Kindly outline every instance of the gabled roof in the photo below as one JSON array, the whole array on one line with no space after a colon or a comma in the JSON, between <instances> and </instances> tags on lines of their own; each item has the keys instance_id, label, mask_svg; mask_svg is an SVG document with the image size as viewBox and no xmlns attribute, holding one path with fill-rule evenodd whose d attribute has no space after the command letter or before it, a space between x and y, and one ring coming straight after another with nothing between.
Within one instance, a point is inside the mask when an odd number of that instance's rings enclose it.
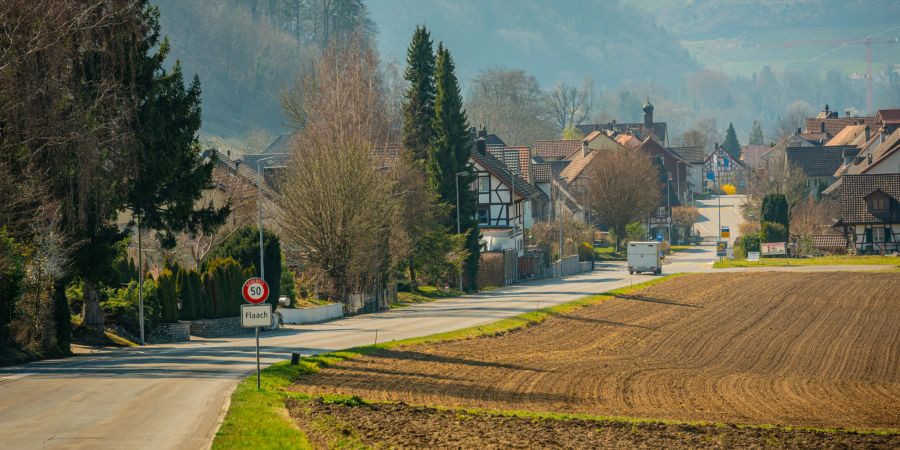
<instances>
[{"instance_id":1,"label":"gabled roof","mask_svg":"<svg viewBox=\"0 0 900 450\"><path fill-rule=\"evenodd\" d=\"M517 147L510 147L488 146L486 149L489 153L500 160L515 173L519 175L528 182L532 181L530 154L530 148L521 146Z\"/></svg>"},{"instance_id":2,"label":"gabled roof","mask_svg":"<svg viewBox=\"0 0 900 450\"><path fill-rule=\"evenodd\" d=\"M546 198L546 195L539 189L518 175L511 175L509 168L500 160L488 152L484 154L479 153L474 147L470 153L471 159L477 163L507 186L514 187L515 193L522 197L527 199Z\"/></svg>"},{"instance_id":3,"label":"gabled roof","mask_svg":"<svg viewBox=\"0 0 900 450\"><path fill-rule=\"evenodd\" d=\"M871 164L867 159L861 163L861 167L858 173L865 173L882 162L892 155L900 150L900 127L886 138L884 142L883 142L872 151L872 159Z\"/></svg>"},{"instance_id":4,"label":"gabled roof","mask_svg":"<svg viewBox=\"0 0 900 450\"><path fill-rule=\"evenodd\" d=\"M689 162L685 160L679 155L673 152L669 149L665 147L658 142L654 138L646 137L640 146L639 150L650 153L654 152L663 154L672 158L680 161L684 163L689 164Z\"/></svg>"},{"instance_id":5,"label":"gabled roof","mask_svg":"<svg viewBox=\"0 0 900 450\"><path fill-rule=\"evenodd\" d=\"M741 152L741 161L751 166L756 166L763 162L765 154L769 151L771 147L764 145L747 145L742 147Z\"/></svg>"},{"instance_id":6,"label":"gabled roof","mask_svg":"<svg viewBox=\"0 0 900 450\"><path fill-rule=\"evenodd\" d=\"M702 164L706 157L705 148L698 146L692 147L670 147L669 149L684 160L691 164Z\"/></svg>"},{"instance_id":7,"label":"gabled roof","mask_svg":"<svg viewBox=\"0 0 900 450\"><path fill-rule=\"evenodd\" d=\"M831 177L843 162L843 153L845 149L856 150L855 146L845 146L823 147L788 147L786 150L786 157L789 164L794 165L801 169L808 177Z\"/></svg>"},{"instance_id":8,"label":"gabled roof","mask_svg":"<svg viewBox=\"0 0 900 450\"><path fill-rule=\"evenodd\" d=\"M853 117L831 118L806 118L804 131L807 133L822 133L822 125L824 122L824 133L832 136L836 135L847 126L852 125L867 124L874 127L875 123L875 117Z\"/></svg>"},{"instance_id":9,"label":"gabled roof","mask_svg":"<svg viewBox=\"0 0 900 450\"><path fill-rule=\"evenodd\" d=\"M747 164L736 157L729 152L725 148L720 145L716 148L713 152L706 156L704 163L711 161L713 158L713 156L720 152L731 157L731 161L736 165L741 167L743 170L748 168Z\"/></svg>"},{"instance_id":10,"label":"gabled roof","mask_svg":"<svg viewBox=\"0 0 900 450\"><path fill-rule=\"evenodd\" d=\"M851 145L856 145L860 144L860 139L865 140L865 133L866 125L849 125L842 130L829 140L826 146Z\"/></svg>"},{"instance_id":11,"label":"gabled roof","mask_svg":"<svg viewBox=\"0 0 900 450\"><path fill-rule=\"evenodd\" d=\"M591 150L585 156L583 151L578 151L569 156L567 160L571 161L567 167L560 173L560 177L566 179L566 183L570 184L574 182L577 178L591 162L599 151L595 150Z\"/></svg>"},{"instance_id":12,"label":"gabled roof","mask_svg":"<svg viewBox=\"0 0 900 450\"><path fill-rule=\"evenodd\" d=\"M643 123L626 123L610 122L606 124L582 124L575 126L579 131L586 135L593 131L611 130L620 133L630 132L639 134L639 139L643 140L648 137L653 137L661 142L666 142L667 134L667 122L654 122L650 128L645 127Z\"/></svg>"},{"instance_id":13,"label":"gabled roof","mask_svg":"<svg viewBox=\"0 0 900 450\"><path fill-rule=\"evenodd\" d=\"M617 143L628 149L633 149L639 147L641 144L641 140L634 135L629 133L622 133L620 134L616 134L615 139Z\"/></svg>"},{"instance_id":14,"label":"gabled roof","mask_svg":"<svg viewBox=\"0 0 900 450\"><path fill-rule=\"evenodd\" d=\"M842 180L841 207L841 222L848 224L882 223L889 219L900 220L898 212L897 202L900 197L900 172L891 174L873 174L845 175ZM877 217L870 213L865 198L876 190L880 190L892 198L892 204L893 218L887 217Z\"/></svg>"},{"instance_id":15,"label":"gabled roof","mask_svg":"<svg viewBox=\"0 0 900 450\"><path fill-rule=\"evenodd\" d=\"M582 139L571 139L569 140L536 140L533 149L534 154L539 156L547 160L562 160L577 150L580 151L582 146Z\"/></svg>"},{"instance_id":16,"label":"gabled roof","mask_svg":"<svg viewBox=\"0 0 900 450\"><path fill-rule=\"evenodd\" d=\"M876 115L876 121L883 124L888 125L893 125L900 124L900 109L884 109L878 111Z\"/></svg>"}]
</instances>

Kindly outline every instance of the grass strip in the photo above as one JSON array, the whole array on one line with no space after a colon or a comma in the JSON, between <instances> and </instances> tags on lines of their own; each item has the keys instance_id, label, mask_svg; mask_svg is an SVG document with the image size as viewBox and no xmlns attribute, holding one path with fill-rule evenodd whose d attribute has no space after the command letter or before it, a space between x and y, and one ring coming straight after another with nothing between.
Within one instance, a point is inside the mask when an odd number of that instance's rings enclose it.
<instances>
[{"instance_id":1,"label":"grass strip","mask_svg":"<svg viewBox=\"0 0 900 450\"><path fill-rule=\"evenodd\" d=\"M730 260L718 261L713 264L713 268L754 267L779 266L800 266L823 265L881 265L894 266L891 268L900 268L900 257L890 256L860 256L836 255L834 256L829 256L806 258L762 258L758 261L734 260Z\"/></svg>"},{"instance_id":2,"label":"grass strip","mask_svg":"<svg viewBox=\"0 0 900 450\"><path fill-rule=\"evenodd\" d=\"M456 289L450 289L447 291L431 286L422 286L411 292L398 292L397 297L397 302L388 306L393 309L416 304L425 303L444 298L457 297L465 295L463 291Z\"/></svg>"},{"instance_id":3,"label":"grass strip","mask_svg":"<svg viewBox=\"0 0 900 450\"><path fill-rule=\"evenodd\" d=\"M326 366L384 349L408 345L419 345L497 335L538 324L554 315L566 313L659 283L683 274L675 274L653 279L646 282L523 314L487 324L423 337L419 337L360 347L302 358L299 365L293 366L287 361L277 363L261 371L261 390L257 391L255 374L240 382L232 395L229 409L213 441L212 449L253 449L312 448L305 434L294 425L284 404L287 399L311 399L310 395L288 391L291 384L301 375L315 372ZM358 404L365 404L358 396L328 396L328 401Z\"/></svg>"}]
</instances>

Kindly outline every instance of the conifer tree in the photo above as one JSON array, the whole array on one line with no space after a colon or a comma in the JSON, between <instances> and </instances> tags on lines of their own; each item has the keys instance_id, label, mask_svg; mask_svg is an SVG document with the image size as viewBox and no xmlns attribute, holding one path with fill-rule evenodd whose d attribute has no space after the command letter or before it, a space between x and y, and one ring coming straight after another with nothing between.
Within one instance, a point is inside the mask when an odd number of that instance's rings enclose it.
<instances>
[{"instance_id":1,"label":"conifer tree","mask_svg":"<svg viewBox=\"0 0 900 450\"><path fill-rule=\"evenodd\" d=\"M741 146L738 140L732 123L729 123L729 126L727 130L725 140L722 146L724 148L731 154L737 157L740 155Z\"/></svg>"},{"instance_id":2,"label":"conifer tree","mask_svg":"<svg viewBox=\"0 0 900 450\"><path fill-rule=\"evenodd\" d=\"M470 254L465 266L466 289L471 290L477 288L476 277L480 257L479 248L479 234L474 218L476 196L468 187L475 179L469 160L472 143L468 130L468 126L458 82L454 72L454 62L448 50L439 44L436 58L434 116L432 124L433 134L429 148L427 169L431 186L438 195L440 201L451 206L451 213L447 218L447 227L455 231L456 205L456 175L461 172L468 172L468 175L459 177L459 216L461 220L461 230L466 236L466 247Z\"/></svg>"},{"instance_id":3,"label":"conifer tree","mask_svg":"<svg viewBox=\"0 0 900 450\"><path fill-rule=\"evenodd\" d=\"M424 162L427 157L427 149L432 137L432 123L434 115L435 87L434 83L435 57L429 32L424 26L420 26L416 29L407 52L407 65L404 76L409 83L408 90L404 93L403 112L403 128L402 132L403 146L408 157L415 161Z\"/></svg>"},{"instance_id":4,"label":"conifer tree","mask_svg":"<svg viewBox=\"0 0 900 450\"><path fill-rule=\"evenodd\" d=\"M749 145L764 145L764 137L762 128L760 123L758 120L754 120L753 124L749 138Z\"/></svg>"}]
</instances>

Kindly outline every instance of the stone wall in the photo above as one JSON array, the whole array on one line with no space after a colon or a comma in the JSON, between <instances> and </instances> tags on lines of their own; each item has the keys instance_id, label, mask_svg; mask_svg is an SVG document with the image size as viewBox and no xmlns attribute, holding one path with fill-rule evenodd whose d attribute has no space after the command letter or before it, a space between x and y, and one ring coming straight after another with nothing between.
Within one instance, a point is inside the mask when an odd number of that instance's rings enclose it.
<instances>
[{"instance_id":1,"label":"stone wall","mask_svg":"<svg viewBox=\"0 0 900 450\"><path fill-rule=\"evenodd\" d=\"M218 319L201 319L190 322L190 334L195 336L209 338L233 336L245 333L249 333L252 329L242 327L240 317L230 317Z\"/></svg>"},{"instance_id":2,"label":"stone wall","mask_svg":"<svg viewBox=\"0 0 900 450\"><path fill-rule=\"evenodd\" d=\"M152 331L148 337L148 341L155 344L162 343L182 342L189 341L191 332L191 322L182 321L175 323L166 323L160 324L157 328Z\"/></svg>"}]
</instances>

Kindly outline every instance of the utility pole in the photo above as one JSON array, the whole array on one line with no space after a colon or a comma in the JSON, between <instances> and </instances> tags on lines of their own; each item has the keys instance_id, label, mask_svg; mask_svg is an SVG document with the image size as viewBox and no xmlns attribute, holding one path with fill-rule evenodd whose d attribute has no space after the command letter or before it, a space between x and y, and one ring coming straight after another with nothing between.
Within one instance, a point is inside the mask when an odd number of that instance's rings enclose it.
<instances>
[{"instance_id":1,"label":"utility pole","mask_svg":"<svg viewBox=\"0 0 900 450\"><path fill-rule=\"evenodd\" d=\"M139 301L140 345L145 345L144 314L143 289L143 268L142 247L141 218L138 214L137 219L138 249L139 269Z\"/></svg>"},{"instance_id":2,"label":"utility pole","mask_svg":"<svg viewBox=\"0 0 900 450\"><path fill-rule=\"evenodd\" d=\"M461 228L459 194L459 177L468 174L468 172L460 172L455 175L456 199L456 208L457 230L457 235L461 234ZM458 272L458 287L461 291L463 289L462 282L462 271L461 268Z\"/></svg>"}]
</instances>

